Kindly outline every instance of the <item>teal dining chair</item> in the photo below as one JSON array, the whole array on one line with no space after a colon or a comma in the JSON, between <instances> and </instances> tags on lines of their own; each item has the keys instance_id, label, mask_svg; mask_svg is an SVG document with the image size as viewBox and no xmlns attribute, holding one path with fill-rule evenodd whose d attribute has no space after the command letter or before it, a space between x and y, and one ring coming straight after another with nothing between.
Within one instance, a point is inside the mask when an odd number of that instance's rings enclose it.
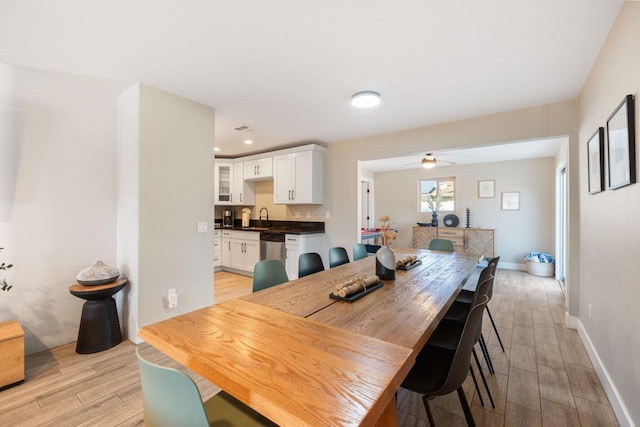
<instances>
[{"instance_id":1,"label":"teal dining chair","mask_svg":"<svg viewBox=\"0 0 640 427\"><path fill-rule=\"evenodd\" d=\"M350 263L346 249L342 247L334 247L330 249L329 256L330 264L330 268L333 268L343 264Z\"/></svg>"},{"instance_id":2,"label":"teal dining chair","mask_svg":"<svg viewBox=\"0 0 640 427\"><path fill-rule=\"evenodd\" d=\"M364 258L366 258L368 255L365 245L361 243L354 243L353 246L353 260L355 261Z\"/></svg>"},{"instance_id":3,"label":"teal dining chair","mask_svg":"<svg viewBox=\"0 0 640 427\"><path fill-rule=\"evenodd\" d=\"M283 263L280 260L271 259L267 260L262 260L255 264L253 276L253 293L288 281L289 280Z\"/></svg>"},{"instance_id":4,"label":"teal dining chair","mask_svg":"<svg viewBox=\"0 0 640 427\"><path fill-rule=\"evenodd\" d=\"M437 250L442 251L453 252L455 251L454 246L452 241L444 239L436 239L438 238L431 240L428 250Z\"/></svg>"},{"instance_id":5,"label":"teal dining chair","mask_svg":"<svg viewBox=\"0 0 640 427\"><path fill-rule=\"evenodd\" d=\"M175 369L161 366L150 362L142 357L138 347L136 351L139 366L142 391L144 415L144 424L149 427L200 426L220 425L227 426L276 426L271 421L228 394L222 391L203 403L196 384L189 376Z\"/></svg>"},{"instance_id":6,"label":"teal dining chair","mask_svg":"<svg viewBox=\"0 0 640 427\"><path fill-rule=\"evenodd\" d=\"M317 253L312 252L300 254L299 258L298 269L298 277L301 278L324 270L324 265L321 256Z\"/></svg>"}]
</instances>

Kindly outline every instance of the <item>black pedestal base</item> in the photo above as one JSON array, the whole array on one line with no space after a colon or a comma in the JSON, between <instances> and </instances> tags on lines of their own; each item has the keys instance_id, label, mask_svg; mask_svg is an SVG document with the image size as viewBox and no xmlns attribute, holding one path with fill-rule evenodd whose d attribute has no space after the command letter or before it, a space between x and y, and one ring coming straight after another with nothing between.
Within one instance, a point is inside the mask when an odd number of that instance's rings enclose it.
<instances>
[{"instance_id":1,"label":"black pedestal base","mask_svg":"<svg viewBox=\"0 0 640 427\"><path fill-rule=\"evenodd\" d=\"M76 352L80 354L88 354L103 351L113 347L122 341L122 336L115 301L113 297L99 300L87 300L83 306L77 343Z\"/></svg>"}]
</instances>

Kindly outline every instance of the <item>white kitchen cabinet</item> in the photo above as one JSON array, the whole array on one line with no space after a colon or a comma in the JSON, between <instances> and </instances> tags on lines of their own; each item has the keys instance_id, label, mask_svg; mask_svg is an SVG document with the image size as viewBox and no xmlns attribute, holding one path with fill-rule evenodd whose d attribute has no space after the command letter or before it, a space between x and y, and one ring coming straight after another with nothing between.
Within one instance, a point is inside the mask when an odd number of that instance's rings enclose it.
<instances>
[{"instance_id":1,"label":"white kitchen cabinet","mask_svg":"<svg viewBox=\"0 0 640 427\"><path fill-rule=\"evenodd\" d=\"M225 267L231 267L231 259L232 255L231 250L231 230L222 230L221 234L222 234L221 258L222 266Z\"/></svg>"},{"instance_id":2,"label":"white kitchen cabinet","mask_svg":"<svg viewBox=\"0 0 640 427\"><path fill-rule=\"evenodd\" d=\"M298 279L299 256L304 253L315 252L323 256L323 246L324 234L309 234L305 235L287 234L285 236L285 267L289 280ZM326 264L327 260L323 258L323 262Z\"/></svg>"},{"instance_id":3,"label":"white kitchen cabinet","mask_svg":"<svg viewBox=\"0 0 640 427\"><path fill-rule=\"evenodd\" d=\"M323 166L324 152L313 150L308 150L276 156L273 157L274 171L274 203L279 204L323 204Z\"/></svg>"},{"instance_id":4,"label":"white kitchen cabinet","mask_svg":"<svg viewBox=\"0 0 640 427\"><path fill-rule=\"evenodd\" d=\"M214 245L213 256L213 260L214 270L217 271L222 265L222 241L221 230L217 229L214 232L213 241Z\"/></svg>"},{"instance_id":5,"label":"white kitchen cabinet","mask_svg":"<svg viewBox=\"0 0 640 427\"><path fill-rule=\"evenodd\" d=\"M234 231L231 234L230 244L231 258L229 267L239 270L250 272L252 272L256 263L260 260L259 243L259 232Z\"/></svg>"},{"instance_id":6,"label":"white kitchen cabinet","mask_svg":"<svg viewBox=\"0 0 640 427\"><path fill-rule=\"evenodd\" d=\"M244 162L238 162L234 164L232 200L234 205L255 205L255 183L250 181L245 180L244 171Z\"/></svg>"},{"instance_id":7,"label":"white kitchen cabinet","mask_svg":"<svg viewBox=\"0 0 640 427\"><path fill-rule=\"evenodd\" d=\"M273 178L273 157L259 158L261 159L249 160L244 162L244 180L268 180Z\"/></svg>"},{"instance_id":8,"label":"white kitchen cabinet","mask_svg":"<svg viewBox=\"0 0 640 427\"><path fill-rule=\"evenodd\" d=\"M215 162L214 187L215 205L233 205L232 194L234 182L233 180L234 168L234 164L231 162Z\"/></svg>"},{"instance_id":9,"label":"white kitchen cabinet","mask_svg":"<svg viewBox=\"0 0 640 427\"><path fill-rule=\"evenodd\" d=\"M244 179L244 168L243 162L236 162L216 161L215 166L214 183L215 205L255 205L255 183Z\"/></svg>"}]
</instances>

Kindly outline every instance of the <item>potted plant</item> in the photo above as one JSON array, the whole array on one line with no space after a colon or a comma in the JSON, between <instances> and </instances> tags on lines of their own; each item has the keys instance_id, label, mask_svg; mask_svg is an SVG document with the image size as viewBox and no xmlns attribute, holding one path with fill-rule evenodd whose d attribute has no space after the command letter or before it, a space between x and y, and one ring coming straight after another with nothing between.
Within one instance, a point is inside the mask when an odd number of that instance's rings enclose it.
<instances>
[{"instance_id":1,"label":"potted plant","mask_svg":"<svg viewBox=\"0 0 640 427\"><path fill-rule=\"evenodd\" d=\"M12 285L11 285L7 282L6 277L5 278L4 276L0 282L0 290L3 291L9 291L12 287ZM0 265L0 270L6 271L7 270L13 267L13 264L7 264L3 261ZM0 248L0 252L1 251L5 248Z\"/></svg>"}]
</instances>

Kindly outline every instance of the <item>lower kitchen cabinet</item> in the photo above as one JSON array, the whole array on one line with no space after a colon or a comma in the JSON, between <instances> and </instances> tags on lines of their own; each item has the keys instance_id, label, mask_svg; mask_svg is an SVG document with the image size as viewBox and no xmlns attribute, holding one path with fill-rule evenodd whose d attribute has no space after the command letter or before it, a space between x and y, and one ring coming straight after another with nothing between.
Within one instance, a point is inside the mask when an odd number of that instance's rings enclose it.
<instances>
[{"instance_id":1,"label":"lower kitchen cabinet","mask_svg":"<svg viewBox=\"0 0 640 427\"><path fill-rule=\"evenodd\" d=\"M428 249L430 241L436 238L451 240L454 244L456 252L475 257L480 257L491 258L495 256L495 229L467 228L439 227L413 227L413 248L419 248Z\"/></svg>"},{"instance_id":2,"label":"lower kitchen cabinet","mask_svg":"<svg viewBox=\"0 0 640 427\"><path fill-rule=\"evenodd\" d=\"M324 234L310 234L304 235L286 234L285 239L285 267L289 280L293 280L298 278L299 255L304 253L315 252L323 256L323 248Z\"/></svg>"},{"instance_id":3,"label":"lower kitchen cabinet","mask_svg":"<svg viewBox=\"0 0 640 427\"><path fill-rule=\"evenodd\" d=\"M214 230L214 242L213 259L214 271L218 271L222 264L222 237L221 230L217 229L219 230Z\"/></svg>"},{"instance_id":4,"label":"lower kitchen cabinet","mask_svg":"<svg viewBox=\"0 0 640 427\"><path fill-rule=\"evenodd\" d=\"M222 266L253 273L253 268L260 259L260 233L255 231L242 231L231 230L227 231L223 231L222 244ZM229 233L228 237L225 240L225 233Z\"/></svg>"}]
</instances>

